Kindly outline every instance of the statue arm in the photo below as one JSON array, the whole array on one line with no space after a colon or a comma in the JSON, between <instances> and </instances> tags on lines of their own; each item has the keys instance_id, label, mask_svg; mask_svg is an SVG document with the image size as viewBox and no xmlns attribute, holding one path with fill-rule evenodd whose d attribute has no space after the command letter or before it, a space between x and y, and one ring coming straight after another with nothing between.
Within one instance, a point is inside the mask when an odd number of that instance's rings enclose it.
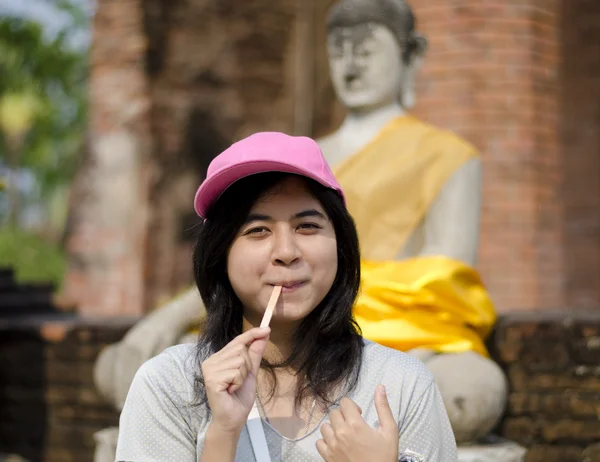
<instances>
[{"instance_id":1,"label":"statue arm","mask_svg":"<svg viewBox=\"0 0 600 462\"><path fill-rule=\"evenodd\" d=\"M472 266L476 265L478 245L482 190L481 192L482 174L481 161L478 156L465 162L446 182L426 215L424 225L424 232L425 240L421 255L444 255L459 260Z\"/></svg>"},{"instance_id":2,"label":"statue arm","mask_svg":"<svg viewBox=\"0 0 600 462\"><path fill-rule=\"evenodd\" d=\"M118 409L122 408L130 385L137 370L145 362L165 349L178 343L183 334L192 326L199 323L205 312L204 306L197 289L194 287L147 315L130 329L120 342L110 345L101 352L95 364L94 373L94 382L101 395L110 403Z\"/></svg>"},{"instance_id":3,"label":"statue arm","mask_svg":"<svg viewBox=\"0 0 600 462\"><path fill-rule=\"evenodd\" d=\"M205 312L203 303L197 289L193 287L147 315L134 326L123 338L122 342L135 347L144 352L147 359L159 353L166 348L175 344L180 336L194 324L198 324Z\"/></svg>"}]
</instances>

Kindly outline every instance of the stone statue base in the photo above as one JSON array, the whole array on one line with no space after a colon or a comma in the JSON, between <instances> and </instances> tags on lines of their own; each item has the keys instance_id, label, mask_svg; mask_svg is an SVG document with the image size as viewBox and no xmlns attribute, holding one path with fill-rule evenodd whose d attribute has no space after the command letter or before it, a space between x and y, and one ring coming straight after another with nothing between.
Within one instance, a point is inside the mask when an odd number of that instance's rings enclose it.
<instances>
[{"instance_id":1,"label":"stone statue base","mask_svg":"<svg viewBox=\"0 0 600 462\"><path fill-rule=\"evenodd\" d=\"M116 449L118 438L118 434L119 430L118 427L110 427L94 433L94 437L96 446L94 457L94 462L114 462L116 457Z\"/></svg>"},{"instance_id":2,"label":"stone statue base","mask_svg":"<svg viewBox=\"0 0 600 462\"><path fill-rule=\"evenodd\" d=\"M479 443L471 445L458 447L458 462L524 462L527 451L527 449L512 441L497 437L491 436Z\"/></svg>"}]
</instances>

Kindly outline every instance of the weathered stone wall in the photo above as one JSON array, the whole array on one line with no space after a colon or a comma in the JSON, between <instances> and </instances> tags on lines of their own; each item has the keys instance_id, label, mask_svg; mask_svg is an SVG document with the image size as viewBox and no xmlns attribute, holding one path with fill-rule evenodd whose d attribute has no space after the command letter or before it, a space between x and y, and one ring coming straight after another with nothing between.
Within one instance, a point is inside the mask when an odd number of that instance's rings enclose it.
<instances>
[{"instance_id":1,"label":"weathered stone wall","mask_svg":"<svg viewBox=\"0 0 600 462\"><path fill-rule=\"evenodd\" d=\"M94 449L93 435L96 431L118 423L118 414L107 406L95 390L93 383L93 364L100 350L106 345L119 340L130 326L130 322L101 323L85 322L68 319L49 321L42 318L0 318L0 453L19 454L31 462L92 462Z\"/></svg>"},{"instance_id":2,"label":"weathered stone wall","mask_svg":"<svg viewBox=\"0 0 600 462\"><path fill-rule=\"evenodd\" d=\"M600 447L592 448L594 442L600 442L600 313L580 313L573 315L568 312L534 313L512 314L502 318L498 324L492 342L492 352L506 370L510 383L510 394L508 412L501 426L501 434L530 448L526 462L561 462L600 461Z\"/></svg>"},{"instance_id":3,"label":"weathered stone wall","mask_svg":"<svg viewBox=\"0 0 600 462\"><path fill-rule=\"evenodd\" d=\"M118 415L104 404L93 388L93 363L102 347L123 337L131 322L85 322L72 319L52 322L40 320L0 321L0 453L19 453L33 461L58 462L92 462L94 432L118 422ZM600 437L600 315L588 313L571 314L566 312L512 314L502 317L490 342L493 354L508 372L511 392L507 414L499 428L501 434L530 448L526 462L565 462L600 461L600 449L592 446Z\"/></svg>"}]
</instances>

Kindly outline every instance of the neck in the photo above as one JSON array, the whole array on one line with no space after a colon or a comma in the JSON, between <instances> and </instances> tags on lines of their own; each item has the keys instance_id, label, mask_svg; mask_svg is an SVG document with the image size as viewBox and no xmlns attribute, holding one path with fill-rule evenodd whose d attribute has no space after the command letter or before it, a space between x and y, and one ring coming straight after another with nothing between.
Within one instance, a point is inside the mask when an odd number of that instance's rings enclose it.
<instances>
[{"instance_id":1,"label":"neck","mask_svg":"<svg viewBox=\"0 0 600 462\"><path fill-rule=\"evenodd\" d=\"M285 361L291 355L293 344L292 345L293 334L297 326L295 325L282 325L271 321L271 332L268 344L264 354L265 359L266 359L273 363L279 363ZM258 327L260 323L255 323L243 317L243 332L255 327Z\"/></svg>"},{"instance_id":2,"label":"neck","mask_svg":"<svg viewBox=\"0 0 600 462\"><path fill-rule=\"evenodd\" d=\"M371 127L378 130L382 129L388 123L395 118L405 115L405 111L397 101L374 108L373 107L349 108L346 116L340 129L345 130L354 131L363 127Z\"/></svg>"}]
</instances>

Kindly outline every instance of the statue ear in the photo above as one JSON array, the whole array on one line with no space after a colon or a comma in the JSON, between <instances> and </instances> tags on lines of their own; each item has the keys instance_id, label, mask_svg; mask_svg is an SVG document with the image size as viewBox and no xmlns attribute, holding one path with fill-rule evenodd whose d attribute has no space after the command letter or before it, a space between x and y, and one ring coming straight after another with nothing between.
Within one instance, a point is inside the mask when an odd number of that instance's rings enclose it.
<instances>
[{"instance_id":1,"label":"statue ear","mask_svg":"<svg viewBox=\"0 0 600 462\"><path fill-rule=\"evenodd\" d=\"M408 65L405 68L405 72L404 79L401 91L401 103L404 108L407 109L414 107L416 101L415 84L416 75L422 63L428 44L427 38L416 33L413 37L413 48Z\"/></svg>"},{"instance_id":2,"label":"statue ear","mask_svg":"<svg viewBox=\"0 0 600 462\"><path fill-rule=\"evenodd\" d=\"M413 52L416 57L423 57L428 47L428 41L426 37L420 34L414 34L413 38L414 42L414 48Z\"/></svg>"}]
</instances>

